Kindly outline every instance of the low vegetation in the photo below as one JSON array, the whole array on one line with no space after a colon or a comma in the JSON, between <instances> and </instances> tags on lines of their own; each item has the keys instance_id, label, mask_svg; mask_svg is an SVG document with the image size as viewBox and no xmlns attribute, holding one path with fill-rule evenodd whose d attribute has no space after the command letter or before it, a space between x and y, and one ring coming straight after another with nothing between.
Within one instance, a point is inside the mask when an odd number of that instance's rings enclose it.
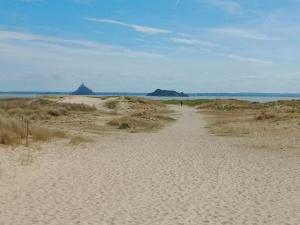
<instances>
[{"instance_id":1,"label":"low vegetation","mask_svg":"<svg viewBox=\"0 0 300 225\"><path fill-rule=\"evenodd\" d=\"M29 125L28 134L28 139L31 141L48 141L54 138L66 138L66 132L60 129L44 127L43 125L48 121L52 119L55 120L59 117L65 117L83 112L94 112L96 108L81 104L73 104L59 103L45 98L35 99L0 99L0 144L7 145L17 145L26 143L27 135L27 121Z\"/></svg>"},{"instance_id":2,"label":"low vegetation","mask_svg":"<svg viewBox=\"0 0 300 225\"><path fill-rule=\"evenodd\" d=\"M281 146L291 146L294 148L300 145L300 140L298 137L300 130L300 100L278 101L264 103L236 100L220 100L201 100L183 101L183 104L194 107L200 111L205 117L207 121L207 126L211 133L221 136L234 137L245 137L249 141L249 145L262 146L273 148L275 149ZM180 104L180 101L172 101L165 102L163 103L172 104Z\"/></svg>"},{"instance_id":3,"label":"low vegetation","mask_svg":"<svg viewBox=\"0 0 300 225\"><path fill-rule=\"evenodd\" d=\"M158 129L162 127L166 123L175 120L168 115L172 112L167 109L165 105L159 102L151 100L144 99L136 97L124 97L124 101L127 102L128 108L129 113L117 117L112 119L108 123L109 125L117 128L122 130L139 131L150 131Z\"/></svg>"},{"instance_id":4,"label":"low vegetation","mask_svg":"<svg viewBox=\"0 0 300 225\"><path fill-rule=\"evenodd\" d=\"M103 110L95 107L83 104L62 103L69 101L61 97L54 98L14 99L4 99L0 100L0 144L7 145L16 145L25 144L27 139L32 143L38 141L48 141L54 138L63 138L70 137L70 144L75 145L92 141L92 140L85 137L91 134L97 134L109 131L118 131L123 130L132 132L156 130L174 119L169 116L170 112L165 105L159 102L136 97L108 97L104 99L99 98L99 106L104 100L104 106ZM27 120L29 122L28 139L27 136ZM73 135L79 132L84 136Z\"/></svg>"},{"instance_id":5,"label":"low vegetation","mask_svg":"<svg viewBox=\"0 0 300 225\"><path fill-rule=\"evenodd\" d=\"M118 102L119 101L113 100L109 101L108 100L105 104L106 107L110 109L116 109Z\"/></svg>"},{"instance_id":6,"label":"low vegetation","mask_svg":"<svg viewBox=\"0 0 300 225\"><path fill-rule=\"evenodd\" d=\"M79 104L61 103L49 100L45 98L41 98L39 99L5 99L0 101L0 106L1 112L13 117L17 117L24 118L31 120L45 120L49 119L53 117L66 116L73 112L89 112L97 110L93 107L88 106L83 104Z\"/></svg>"},{"instance_id":7,"label":"low vegetation","mask_svg":"<svg viewBox=\"0 0 300 225\"><path fill-rule=\"evenodd\" d=\"M53 138L62 138L66 137L66 134L62 131L53 129L49 129L35 126L31 127L31 124L29 124L28 133L28 137L27 134L27 124L25 121L21 121L16 119L1 115L0 118L0 144L6 145L10 145L25 144L26 142L27 136L29 140L42 141L47 141L52 139Z\"/></svg>"},{"instance_id":8,"label":"low vegetation","mask_svg":"<svg viewBox=\"0 0 300 225\"><path fill-rule=\"evenodd\" d=\"M72 136L70 140L70 144L73 145L77 145L87 143L93 142L93 139L85 136L79 135L74 135L76 136Z\"/></svg>"}]
</instances>

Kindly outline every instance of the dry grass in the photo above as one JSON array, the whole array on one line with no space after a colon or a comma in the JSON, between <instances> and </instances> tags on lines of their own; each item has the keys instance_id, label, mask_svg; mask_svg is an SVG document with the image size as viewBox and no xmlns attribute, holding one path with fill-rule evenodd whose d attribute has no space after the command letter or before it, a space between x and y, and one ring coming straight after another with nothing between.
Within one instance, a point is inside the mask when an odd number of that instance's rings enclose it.
<instances>
[{"instance_id":1,"label":"dry grass","mask_svg":"<svg viewBox=\"0 0 300 225\"><path fill-rule=\"evenodd\" d=\"M114 100L110 101L107 101L105 104L106 107L110 109L116 109L117 105L118 105L118 101Z\"/></svg>"},{"instance_id":2,"label":"dry grass","mask_svg":"<svg viewBox=\"0 0 300 225\"><path fill-rule=\"evenodd\" d=\"M300 131L300 101L279 101L267 103L254 103L245 101L229 100L215 100L205 104L202 104L197 107L207 120L208 125L207 125L211 133L221 136L238 137L245 137L249 142L248 146L269 146L269 148L274 148L274 146L284 146L287 148L295 148L295 146L300 146L300 141L297 135Z\"/></svg>"},{"instance_id":3,"label":"dry grass","mask_svg":"<svg viewBox=\"0 0 300 225\"><path fill-rule=\"evenodd\" d=\"M258 113L260 114L255 115L255 119L258 120L268 120L273 119L275 118L275 114L271 113L261 112Z\"/></svg>"},{"instance_id":4,"label":"dry grass","mask_svg":"<svg viewBox=\"0 0 300 225\"><path fill-rule=\"evenodd\" d=\"M16 145L20 144L25 143L26 136L27 130L26 123L23 121L1 115L0 118L0 144L7 145ZM29 138L36 141L47 141L53 138L62 138L66 137L65 133L63 131L50 129L39 127L34 126L34 127L29 126Z\"/></svg>"},{"instance_id":5,"label":"dry grass","mask_svg":"<svg viewBox=\"0 0 300 225\"><path fill-rule=\"evenodd\" d=\"M130 129L135 130L148 129L154 126L154 123L148 122L144 121L146 120L138 119L133 117L127 116L123 116L125 117L115 118L108 122L109 125L116 127L119 129Z\"/></svg>"},{"instance_id":6,"label":"dry grass","mask_svg":"<svg viewBox=\"0 0 300 225\"><path fill-rule=\"evenodd\" d=\"M79 135L75 135L77 136L72 136L69 143L72 145L77 145L87 143L93 142L93 138L92 140L91 138Z\"/></svg>"},{"instance_id":7,"label":"dry grass","mask_svg":"<svg viewBox=\"0 0 300 225\"><path fill-rule=\"evenodd\" d=\"M119 129L128 129L132 131L149 131L156 130L160 128L166 123L174 120L174 119L168 116L162 115L149 115L149 113L146 117L142 112L140 117L140 113L137 113L137 114L115 118L109 121L108 124L115 127Z\"/></svg>"},{"instance_id":8,"label":"dry grass","mask_svg":"<svg viewBox=\"0 0 300 225\"><path fill-rule=\"evenodd\" d=\"M31 120L48 120L55 117L66 116L80 112L92 112L97 110L93 107L82 104L76 104L58 103L54 101L49 100L45 98L39 99L2 99L0 102L0 107L2 114L5 113L10 116L14 117L25 118Z\"/></svg>"},{"instance_id":9,"label":"dry grass","mask_svg":"<svg viewBox=\"0 0 300 225\"><path fill-rule=\"evenodd\" d=\"M0 100L0 144L13 145L25 144L26 128L25 120L30 122L30 134L29 138L30 142L37 141L48 141L54 138L64 138L69 134L81 132L88 134L97 134L103 132L110 132L114 130L127 130L131 132L156 130L165 124L173 120L169 115L170 114L165 105L159 102L135 97L115 97L107 101L105 106L115 111L115 113L106 113L93 107L83 104L60 103L57 98L20 99L10 99ZM70 144L76 144L90 141L83 137L71 137Z\"/></svg>"},{"instance_id":10,"label":"dry grass","mask_svg":"<svg viewBox=\"0 0 300 225\"><path fill-rule=\"evenodd\" d=\"M41 127L32 127L30 130L30 135L31 135L33 140L38 141L48 141L54 138L66 138L66 133L60 130L54 129L49 129Z\"/></svg>"},{"instance_id":11,"label":"dry grass","mask_svg":"<svg viewBox=\"0 0 300 225\"><path fill-rule=\"evenodd\" d=\"M0 116L0 144L9 145L17 144L21 143L22 139L26 138L25 137L25 131L22 126L17 120L9 118L2 116Z\"/></svg>"},{"instance_id":12,"label":"dry grass","mask_svg":"<svg viewBox=\"0 0 300 225\"><path fill-rule=\"evenodd\" d=\"M0 99L0 144L13 145L23 144L25 141L26 126L25 121L30 121L30 128L29 130L30 134L29 138L33 141L47 141L56 138L66 138L66 133L61 128L59 129L54 125L56 121L71 120L75 117L84 114L90 114L96 112L96 108L81 104L77 104L59 103L48 98L28 99ZM47 129L45 126L47 123Z\"/></svg>"},{"instance_id":13,"label":"dry grass","mask_svg":"<svg viewBox=\"0 0 300 225\"><path fill-rule=\"evenodd\" d=\"M124 114L126 115L116 117L112 119L108 122L109 125L123 130L138 131L149 131L156 130L160 128L167 123L174 120L170 115L171 112L167 109L165 105L157 101L151 100L135 97L125 97L123 102L127 102L129 109L130 113Z\"/></svg>"}]
</instances>

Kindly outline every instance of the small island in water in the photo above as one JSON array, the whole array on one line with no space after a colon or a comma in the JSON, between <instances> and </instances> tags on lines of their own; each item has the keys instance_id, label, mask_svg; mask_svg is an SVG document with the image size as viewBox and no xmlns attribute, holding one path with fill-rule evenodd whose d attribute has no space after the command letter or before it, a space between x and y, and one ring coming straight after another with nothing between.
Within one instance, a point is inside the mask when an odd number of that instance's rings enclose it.
<instances>
[{"instance_id":1,"label":"small island in water","mask_svg":"<svg viewBox=\"0 0 300 225\"><path fill-rule=\"evenodd\" d=\"M153 96L168 97L189 97L188 95L182 92L177 92L173 90L164 90L158 89L153 92L146 95L149 96Z\"/></svg>"},{"instance_id":2,"label":"small island in water","mask_svg":"<svg viewBox=\"0 0 300 225\"><path fill-rule=\"evenodd\" d=\"M71 95L95 95L95 93L90 89L83 84L81 84L77 90L71 93Z\"/></svg>"}]
</instances>

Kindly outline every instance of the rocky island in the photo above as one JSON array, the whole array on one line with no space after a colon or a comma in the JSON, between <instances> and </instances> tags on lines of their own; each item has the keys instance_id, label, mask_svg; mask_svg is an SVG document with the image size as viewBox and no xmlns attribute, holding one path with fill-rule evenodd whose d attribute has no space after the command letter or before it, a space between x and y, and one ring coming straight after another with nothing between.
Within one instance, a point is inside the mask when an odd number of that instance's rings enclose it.
<instances>
[{"instance_id":1,"label":"rocky island","mask_svg":"<svg viewBox=\"0 0 300 225\"><path fill-rule=\"evenodd\" d=\"M83 84L81 84L79 88L75 91L70 94L72 95L95 95L95 93L90 89Z\"/></svg>"},{"instance_id":2,"label":"rocky island","mask_svg":"<svg viewBox=\"0 0 300 225\"><path fill-rule=\"evenodd\" d=\"M146 95L148 96L152 96L165 97L189 97L188 95L182 92L177 92L173 90L164 90L158 89L153 92Z\"/></svg>"}]
</instances>

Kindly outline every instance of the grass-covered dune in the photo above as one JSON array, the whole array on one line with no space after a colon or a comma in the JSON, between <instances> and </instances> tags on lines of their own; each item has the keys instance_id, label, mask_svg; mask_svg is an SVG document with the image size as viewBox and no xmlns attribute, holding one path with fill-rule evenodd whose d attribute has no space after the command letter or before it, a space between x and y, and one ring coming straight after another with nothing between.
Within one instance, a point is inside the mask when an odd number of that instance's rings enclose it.
<instances>
[{"instance_id":1,"label":"grass-covered dune","mask_svg":"<svg viewBox=\"0 0 300 225\"><path fill-rule=\"evenodd\" d=\"M17 145L39 141L47 141L56 138L64 138L69 136L71 144L88 142L85 140L91 140L90 136L97 135L104 132L112 132L127 131L131 132L150 131L158 129L168 122L173 120L166 105L159 102L135 97L110 97L104 98L73 96L65 97L45 97L29 99L23 99L19 98L11 99L0 99L0 144L5 145Z\"/></svg>"},{"instance_id":2,"label":"grass-covered dune","mask_svg":"<svg viewBox=\"0 0 300 225\"><path fill-rule=\"evenodd\" d=\"M296 100L276 101L264 103L236 100L232 99L226 100L221 99L213 100L201 100L183 100L183 105L194 107L203 115L207 122L207 127L212 134L229 137L244 137L249 139L249 144L253 147L259 147L265 149L273 148L274 149L290 147L295 148L300 146L300 141L299 137L300 129L300 100ZM166 104L180 104L180 100L162 101Z\"/></svg>"},{"instance_id":3,"label":"grass-covered dune","mask_svg":"<svg viewBox=\"0 0 300 225\"><path fill-rule=\"evenodd\" d=\"M80 112L90 112L95 110L95 108L80 104L67 104L59 103L42 98L38 99L22 99L18 98L14 99L0 99L0 144L7 145L13 145L24 144L28 141L47 141L54 138L65 138L66 134L63 130L48 127L43 125L45 121L64 116L65 117L72 114Z\"/></svg>"},{"instance_id":4,"label":"grass-covered dune","mask_svg":"<svg viewBox=\"0 0 300 225\"><path fill-rule=\"evenodd\" d=\"M166 123L174 120L170 115L171 111L163 104L158 101L150 100L137 97L120 97L122 98L110 100L106 102L105 106L110 109L114 110L117 116L111 119L108 124L119 129L127 129L134 132L139 131L149 131L156 130L162 127ZM124 113L124 108L128 111Z\"/></svg>"}]
</instances>

